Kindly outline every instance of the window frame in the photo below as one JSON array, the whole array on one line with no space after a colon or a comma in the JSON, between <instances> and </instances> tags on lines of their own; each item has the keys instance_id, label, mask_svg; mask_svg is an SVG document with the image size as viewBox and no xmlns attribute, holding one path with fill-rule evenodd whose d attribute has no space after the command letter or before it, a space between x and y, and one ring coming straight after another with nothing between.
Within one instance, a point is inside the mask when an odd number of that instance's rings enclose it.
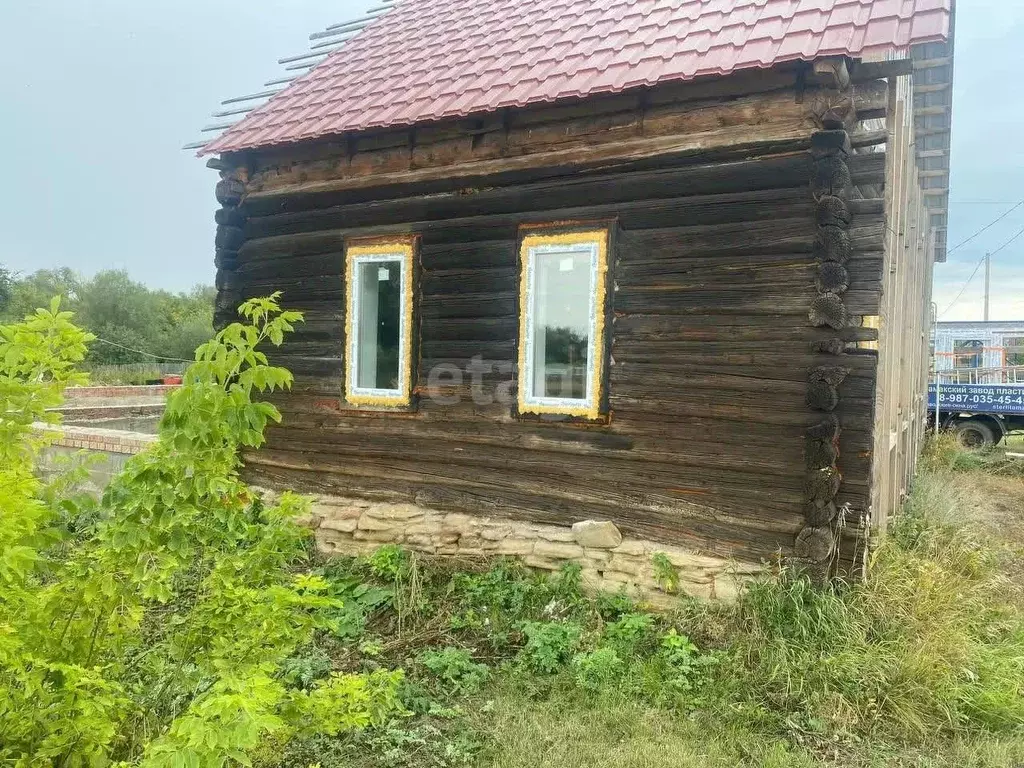
<instances>
[{"instance_id":1,"label":"window frame","mask_svg":"<svg viewBox=\"0 0 1024 768\"><path fill-rule=\"evenodd\" d=\"M368 407L401 407L411 405L412 392L413 306L413 271L416 242L414 238L388 238L387 240L355 241L346 244L345 252L346 274L345 354L345 400L350 405ZM362 264L392 262L399 261L401 287L399 337L399 387L395 390L359 387L357 383L359 331L359 294L357 282L358 267Z\"/></svg>"},{"instance_id":2,"label":"window frame","mask_svg":"<svg viewBox=\"0 0 1024 768\"><path fill-rule=\"evenodd\" d=\"M523 236L520 248L520 316L518 345L517 402L519 414L555 415L596 420L601 418L604 399L606 360L606 336L608 260L610 230L606 227L588 229L554 232L531 232ZM581 399L530 395L534 379L532 311L533 286L536 282L536 256L566 251L577 253L589 251L591 256L590 322L588 344L587 397Z\"/></svg>"}]
</instances>

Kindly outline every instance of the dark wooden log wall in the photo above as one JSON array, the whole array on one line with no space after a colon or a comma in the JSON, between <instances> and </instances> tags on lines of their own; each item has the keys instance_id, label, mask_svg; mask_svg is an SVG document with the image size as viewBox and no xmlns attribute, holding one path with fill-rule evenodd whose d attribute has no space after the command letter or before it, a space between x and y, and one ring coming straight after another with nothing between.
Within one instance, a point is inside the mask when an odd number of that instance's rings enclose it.
<instances>
[{"instance_id":1,"label":"dark wooden log wall","mask_svg":"<svg viewBox=\"0 0 1024 768\"><path fill-rule=\"evenodd\" d=\"M242 229L225 278L233 298L282 291L284 305L305 312L306 322L271 359L296 373L295 390L276 399L285 423L270 430L267 447L246 459L252 479L302 490L410 501L430 507L564 524L587 518L613 519L625 532L747 560L792 552L797 534L805 525L806 430L822 417L807 407L809 374L824 362L849 369L837 410L844 424L839 446L843 483L838 502L867 508L876 356L853 347L874 332L851 326L838 331L813 327L807 317L821 276L814 260L817 206L807 186L816 166L807 150L765 155L751 151L713 164L692 157L673 167L651 168L649 163L537 181L504 177L502 185L439 193L410 186L379 200L366 190L253 200L231 208L232 225ZM523 224L612 219L618 226L613 271L608 424L584 425L518 420L498 395L513 392L517 335L518 235ZM344 239L389 233L421 235L415 321L419 336L416 407L405 413L350 409L343 400ZM843 299L850 315L877 315L882 274L883 206L879 199L849 200L850 286ZM494 367L482 380L491 404L474 403L468 378L461 387L430 380L430 370L444 362L465 370L477 354ZM852 183L868 186L884 183L885 155L851 156Z\"/></svg>"},{"instance_id":2,"label":"dark wooden log wall","mask_svg":"<svg viewBox=\"0 0 1024 768\"><path fill-rule=\"evenodd\" d=\"M863 121L886 114L891 63L857 65L846 78L843 61L818 68L799 65L559 105L221 158L217 247L218 323L226 322L240 298L281 290L285 305L305 311L307 321L273 358L297 374L293 392L277 398L285 424L270 431L267 448L247 457L248 476L263 484L416 503L437 508L563 524L586 518L612 519L628 533L743 559L761 559L820 548L796 534L819 523L809 509L807 467L824 461L843 477L836 503L862 512L869 505L877 352L858 348L878 335L859 321L878 314L883 271L885 154L852 155L842 166L856 195L837 211L817 202L813 181L822 169L811 152L811 135L830 121L850 128L853 148L884 144L886 132L866 130ZM586 426L514 417L519 235L523 225L614 220L607 423ZM387 413L350 408L343 399L344 245L346 238L411 233L421 235L416 295L416 407ZM823 417L808 404L833 392L821 375L822 366L843 369L842 395L831 412L843 424L838 444L813 437ZM466 371L478 355L491 365L478 386L429 375L443 363ZM815 328L820 297L842 294L842 316ZM840 537L842 562L855 560L858 536Z\"/></svg>"}]
</instances>

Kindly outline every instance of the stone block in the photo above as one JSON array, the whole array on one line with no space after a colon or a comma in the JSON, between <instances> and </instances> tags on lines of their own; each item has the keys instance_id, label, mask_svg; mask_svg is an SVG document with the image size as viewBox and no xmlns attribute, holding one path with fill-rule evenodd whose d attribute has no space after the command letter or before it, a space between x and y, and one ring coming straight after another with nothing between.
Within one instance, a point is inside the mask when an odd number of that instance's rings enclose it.
<instances>
[{"instance_id":1,"label":"stone block","mask_svg":"<svg viewBox=\"0 0 1024 768\"><path fill-rule=\"evenodd\" d=\"M319 515L326 519L357 519L364 513L365 507L345 504L341 505L317 503L312 506L311 512Z\"/></svg>"},{"instance_id":2,"label":"stone block","mask_svg":"<svg viewBox=\"0 0 1024 768\"><path fill-rule=\"evenodd\" d=\"M469 515L460 513L449 513L444 516L443 525L445 531L452 531L460 533L470 532L476 529L478 525L478 520Z\"/></svg>"},{"instance_id":3,"label":"stone block","mask_svg":"<svg viewBox=\"0 0 1024 768\"><path fill-rule=\"evenodd\" d=\"M519 538L507 538L498 542L497 551L499 554L513 556L532 555L535 544L534 540Z\"/></svg>"},{"instance_id":4,"label":"stone block","mask_svg":"<svg viewBox=\"0 0 1024 768\"><path fill-rule=\"evenodd\" d=\"M505 524L500 524L496 525L490 524L484 524L480 531L480 536L484 539L491 541L500 541L510 536L512 532L512 526Z\"/></svg>"},{"instance_id":5,"label":"stone block","mask_svg":"<svg viewBox=\"0 0 1024 768\"><path fill-rule=\"evenodd\" d=\"M555 542L543 540L537 542L534 548L534 556L563 560L573 560L584 557L584 551L582 547L574 543Z\"/></svg>"},{"instance_id":6,"label":"stone block","mask_svg":"<svg viewBox=\"0 0 1024 768\"><path fill-rule=\"evenodd\" d=\"M409 535L405 537L404 544L407 547L424 553L431 554L435 553L437 548L435 539L427 535Z\"/></svg>"},{"instance_id":7,"label":"stone block","mask_svg":"<svg viewBox=\"0 0 1024 768\"><path fill-rule=\"evenodd\" d=\"M432 536L436 536L442 533L443 529L443 525L440 519L427 517L407 525L402 526L402 530L409 536L417 535Z\"/></svg>"},{"instance_id":8,"label":"stone block","mask_svg":"<svg viewBox=\"0 0 1024 768\"><path fill-rule=\"evenodd\" d=\"M562 566L562 562L544 557L540 557L536 555L528 555L523 558L523 562L528 566L534 568L551 571L559 570Z\"/></svg>"},{"instance_id":9,"label":"stone block","mask_svg":"<svg viewBox=\"0 0 1024 768\"><path fill-rule=\"evenodd\" d=\"M605 550L597 549L585 549L584 557L587 562L592 563L598 566L604 566L609 562L612 556L611 553Z\"/></svg>"},{"instance_id":10,"label":"stone block","mask_svg":"<svg viewBox=\"0 0 1024 768\"><path fill-rule=\"evenodd\" d=\"M726 565L726 561L720 558L708 556L700 555L696 553L684 550L664 550L664 553L670 562L678 568L694 569L701 570L712 570L721 571Z\"/></svg>"},{"instance_id":11,"label":"stone block","mask_svg":"<svg viewBox=\"0 0 1024 768\"><path fill-rule=\"evenodd\" d=\"M383 520L364 514L358 520L357 529L367 531L391 531L395 529L396 533L401 531L402 527L393 521L387 520Z\"/></svg>"},{"instance_id":12,"label":"stone block","mask_svg":"<svg viewBox=\"0 0 1024 768\"><path fill-rule=\"evenodd\" d=\"M353 538L358 541L366 541L381 544L402 543L403 537L389 530L377 530L371 529L367 530L357 529L353 534Z\"/></svg>"},{"instance_id":13,"label":"stone block","mask_svg":"<svg viewBox=\"0 0 1024 768\"><path fill-rule=\"evenodd\" d=\"M614 554L611 558L608 564L608 568L612 570L634 575L635 576L642 572L646 565L643 559L636 557L620 554Z\"/></svg>"},{"instance_id":14,"label":"stone block","mask_svg":"<svg viewBox=\"0 0 1024 768\"><path fill-rule=\"evenodd\" d=\"M548 542L571 543L575 543L575 538L572 529L558 526L543 526L538 529L536 534L538 538Z\"/></svg>"},{"instance_id":15,"label":"stone block","mask_svg":"<svg viewBox=\"0 0 1024 768\"><path fill-rule=\"evenodd\" d=\"M409 522L424 517L424 509L412 504L399 504L379 503L371 506L365 511L365 515L382 520Z\"/></svg>"},{"instance_id":16,"label":"stone block","mask_svg":"<svg viewBox=\"0 0 1024 768\"><path fill-rule=\"evenodd\" d=\"M612 551L617 554L621 554L631 556L642 556L648 553L649 547L645 542L634 539L625 539L619 546L615 547Z\"/></svg>"},{"instance_id":17,"label":"stone block","mask_svg":"<svg viewBox=\"0 0 1024 768\"><path fill-rule=\"evenodd\" d=\"M631 573L626 573L621 571L611 570L604 570L602 575L605 581L616 584L635 585L637 582L636 576Z\"/></svg>"},{"instance_id":18,"label":"stone block","mask_svg":"<svg viewBox=\"0 0 1024 768\"><path fill-rule=\"evenodd\" d=\"M336 532L350 533L356 530L359 520L354 518L325 518L320 522L319 530L338 531Z\"/></svg>"},{"instance_id":19,"label":"stone block","mask_svg":"<svg viewBox=\"0 0 1024 768\"><path fill-rule=\"evenodd\" d=\"M607 521L599 521L587 520L574 523L571 529L576 543L584 547L598 549L612 549L622 544L622 534L614 523Z\"/></svg>"}]
</instances>

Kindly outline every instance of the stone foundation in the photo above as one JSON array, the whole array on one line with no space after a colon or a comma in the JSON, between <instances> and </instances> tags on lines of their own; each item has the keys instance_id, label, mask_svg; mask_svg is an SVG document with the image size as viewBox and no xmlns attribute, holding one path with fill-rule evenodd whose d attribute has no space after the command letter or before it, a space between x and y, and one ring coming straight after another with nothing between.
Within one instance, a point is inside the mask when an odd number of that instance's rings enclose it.
<instances>
[{"instance_id":1,"label":"stone foundation","mask_svg":"<svg viewBox=\"0 0 1024 768\"><path fill-rule=\"evenodd\" d=\"M468 557L515 556L531 567L555 572L568 562L578 562L582 567L583 584L587 589L614 592L624 590L632 596L655 604L665 604L672 599L658 579L653 560L655 554L662 553L677 571L679 592L702 598L735 599L742 582L763 572L763 565L732 561L677 547L626 537L611 522L583 521L569 527L521 522L430 509L411 504L384 503L364 499L323 496L315 497L307 524L314 529L318 549L327 554L363 555L385 544L397 544L407 549L431 555Z\"/></svg>"}]
</instances>

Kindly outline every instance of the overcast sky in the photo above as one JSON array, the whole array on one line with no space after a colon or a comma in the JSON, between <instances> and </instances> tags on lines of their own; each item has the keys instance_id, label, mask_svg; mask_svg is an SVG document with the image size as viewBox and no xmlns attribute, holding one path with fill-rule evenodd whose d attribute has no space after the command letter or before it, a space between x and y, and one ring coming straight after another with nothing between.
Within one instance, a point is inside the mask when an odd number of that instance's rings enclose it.
<instances>
[{"instance_id":1,"label":"overcast sky","mask_svg":"<svg viewBox=\"0 0 1024 768\"><path fill-rule=\"evenodd\" d=\"M146 284L177 290L213 280L212 254L215 173L180 146L194 139L221 98L253 91L282 71L275 59L306 50L308 33L360 15L374 2L370 0L0 0L0 129L3 181L0 185L0 263L20 271L65 265L87 274L109 267L123 267ZM950 244L958 244L1024 198L1024 100L1013 96L1024 41L1024 4L1015 0L960 0L957 19ZM935 300L942 312L953 302L985 251L996 249L1024 227L1024 205L936 268ZM992 319L1024 319L1024 235L993 258ZM942 320L981 319L983 275L981 270Z\"/></svg>"}]
</instances>

